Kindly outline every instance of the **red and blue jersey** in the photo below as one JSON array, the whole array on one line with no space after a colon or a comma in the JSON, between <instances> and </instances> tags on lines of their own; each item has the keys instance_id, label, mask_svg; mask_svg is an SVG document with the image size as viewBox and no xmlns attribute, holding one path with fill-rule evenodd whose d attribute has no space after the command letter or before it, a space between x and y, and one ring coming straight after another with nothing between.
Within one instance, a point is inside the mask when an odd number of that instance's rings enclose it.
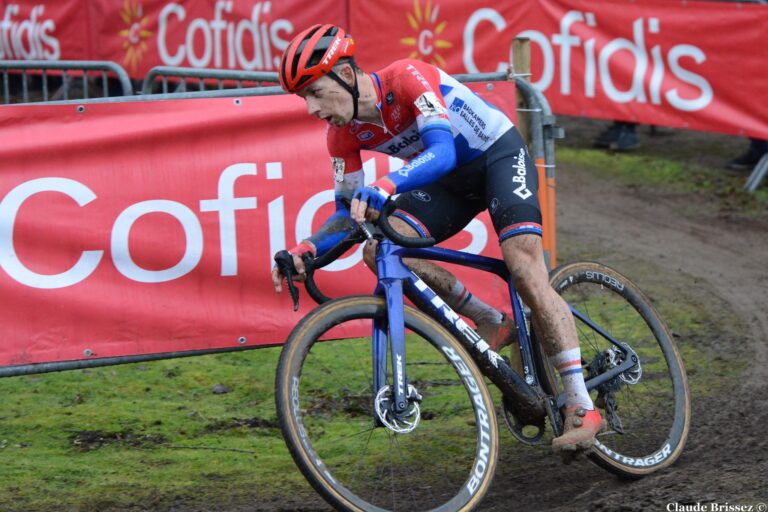
<instances>
[{"instance_id":1,"label":"red and blue jersey","mask_svg":"<svg viewBox=\"0 0 768 512\"><path fill-rule=\"evenodd\" d=\"M337 192L347 196L362 184L362 162L360 154L362 150L378 151L410 162L405 167L391 173L390 177L397 186L397 193L416 188L416 180L420 185L434 181L457 166L467 163L480 155L514 125L505 114L481 98L463 84L438 68L417 60L399 60L378 72L372 74L378 99L383 125L363 122L355 119L343 127L329 127L327 145L336 172ZM425 152L429 139L428 133L436 129L450 133L455 157L449 169L441 155Z\"/></svg>"},{"instance_id":2,"label":"red and blue jersey","mask_svg":"<svg viewBox=\"0 0 768 512\"><path fill-rule=\"evenodd\" d=\"M467 87L437 67L415 60L400 60L371 75L377 95L377 105L381 113L381 125L354 119L342 127L329 126L327 134L327 147L333 163L337 212L310 240L321 254L339 240L338 229L348 212L340 199L350 200L357 189L365 185L360 151L367 150L381 152L407 161L406 165L387 175L388 193L400 193L422 187L439 179L456 168L477 158L514 125L508 117L494 106L486 102Z\"/></svg>"}]
</instances>

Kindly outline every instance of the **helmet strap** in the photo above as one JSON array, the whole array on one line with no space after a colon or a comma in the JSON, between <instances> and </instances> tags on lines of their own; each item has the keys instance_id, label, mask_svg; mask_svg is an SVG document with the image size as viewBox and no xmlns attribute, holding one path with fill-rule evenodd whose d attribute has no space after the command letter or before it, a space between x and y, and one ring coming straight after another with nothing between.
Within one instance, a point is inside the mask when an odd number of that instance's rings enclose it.
<instances>
[{"instance_id":1,"label":"helmet strap","mask_svg":"<svg viewBox=\"0 0 768 512\"><path fill-rule=\"evenodd\" d=\"M353 114L352 119L357 118L358 110L359 90L358 85L357 74L353 68L354 79L354 83L352 87L347 83L333 71L328 72L327 76L333 79L337 82L346 90L352 95L353 105Z\"/></svg>"}]
</instances>

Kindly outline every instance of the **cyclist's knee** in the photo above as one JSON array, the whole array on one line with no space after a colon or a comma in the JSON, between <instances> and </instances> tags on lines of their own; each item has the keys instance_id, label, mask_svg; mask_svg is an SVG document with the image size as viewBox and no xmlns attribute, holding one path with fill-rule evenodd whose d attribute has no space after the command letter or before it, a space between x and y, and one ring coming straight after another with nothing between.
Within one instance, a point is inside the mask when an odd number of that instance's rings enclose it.
<instances>
[{"instance_id":1,"label":"cyclist's knee","mask_svg":"<svg viewBox=\"0 0 768 512\"><path fill-rule=\"evenodd\" d=\"M517 236L509 238L501 243L502 253L506 264L513 278L523 278L530 274L534 274L538 276L542 275L546 276L547 272L542 246L541 239L538 235L528 234L522 234Z\"/></svg>"},{"instance_id":2,"label":"cyclist's knee","mask_svg":"<svg viewBox=\"0 0 768 512\"><path fill-rule=\"evenodd\" d=\"M366 242L363 251L363 258L364 262L368 268L375 272L376 270L376 261L375 263L376 248L378 244L378 240L370 240Z\"/></svg>"},{"instance_id":3,"label":"cyclist's knee","mask_svg":"<svg viewBox=\"0 0 768 512\"><path fill-rule=\"evenodd\" d=\"M549 285L549 279L542 248L541 239L538 235L522 234L508 239L501 243L501 247L505 262L509 270L517 290L529 305L545 299L553 291Z\"/></svg>"}]
</instances>

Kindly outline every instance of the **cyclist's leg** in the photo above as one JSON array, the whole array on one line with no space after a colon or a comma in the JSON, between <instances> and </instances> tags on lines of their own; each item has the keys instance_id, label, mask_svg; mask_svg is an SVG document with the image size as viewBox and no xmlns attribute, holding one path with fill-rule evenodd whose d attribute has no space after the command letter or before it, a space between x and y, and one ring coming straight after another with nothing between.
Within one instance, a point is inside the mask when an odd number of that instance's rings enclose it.
<instances>
[{"instance_id":1,"label":"cyclist's leg","mask_svg":"<svg viewBox=\"0 0 768 512\"><path fill-rule=\"evenodd\" d=\"M489 210L499 237L503 256L521 297L531 309L533 322L550 360L561 374L567 395L565 430L564 435L552 442L556 450L571 451L591 446L595 435L602 427L602 421L586 389L581 369L581 358L574 320L566 303L550 285L541 242L541 214L538 202L538 174L517 131L513 129L508 132L488 150L488 163L486 169L486 196Z\"/></svg>"}]
</instances>

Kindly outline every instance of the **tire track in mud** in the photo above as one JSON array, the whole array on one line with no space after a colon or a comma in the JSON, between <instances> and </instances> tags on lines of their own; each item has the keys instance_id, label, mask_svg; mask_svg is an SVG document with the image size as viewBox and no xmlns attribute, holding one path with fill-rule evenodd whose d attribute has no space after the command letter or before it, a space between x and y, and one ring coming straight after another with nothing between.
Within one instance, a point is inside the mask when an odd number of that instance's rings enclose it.
<instances>
[{"instance_id":1,"label":"tire track in mud","mask_svg":"<svg viewBox=\"0 0 768 512\"><path fill-rule=\"evenodd\" d=\"M704 199L700 204L691 204L691 196L674 197L579 175L579 171L570 169L558 173L558 225L561 243L576 240L652 262L671 275L681 272L696 279L695 293L713 293L736 313L745 327L746 339L735 336L717 341L719 350L749 354L750 364L737 388L697 404L694 396L692 433L681 459L671 469L635 482L622 482L608 475L600 475L584 463L576 469L554 468L548 479L558 482L579 482L540 488L546 499L531 502L530 506L544 510L666 510L667 503L728 502L732 504L768 501L768 446L764 429L768 422L768 250L768 220L722 218Z\"/></svg>"}]
</instances>

